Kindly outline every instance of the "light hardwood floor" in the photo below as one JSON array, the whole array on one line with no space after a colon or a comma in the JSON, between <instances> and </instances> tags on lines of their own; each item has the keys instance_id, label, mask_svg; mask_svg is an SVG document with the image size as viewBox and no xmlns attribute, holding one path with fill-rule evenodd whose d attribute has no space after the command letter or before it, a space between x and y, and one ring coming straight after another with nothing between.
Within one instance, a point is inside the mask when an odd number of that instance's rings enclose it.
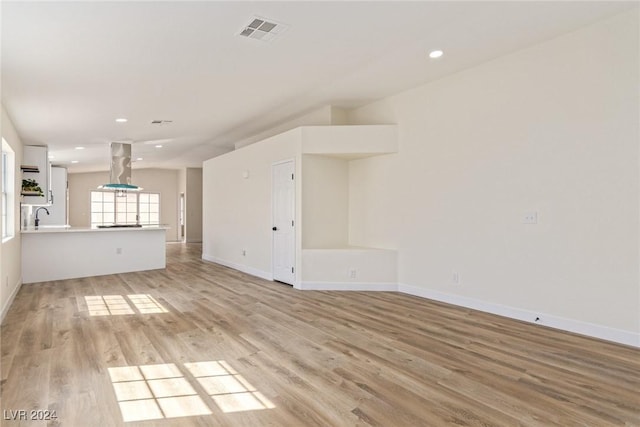
<instances>
[{"instance_id":1,"label":"light hardwood floor","mask_svg":"<svg viewBox=\"0 0 640 427\"><path fill-rule=\"evenodd\" d=\"M3 426L34 425L93 426L347 426L593 426L640 425L640 350L396 293L299 291L200 260L200 246L169 244L166 270L23 285L2 326L1 358ZM57 420L49 422L9 420L22 410L56 411ZM48 415L44 412L25 413L27 417Z\"/></svg>"}]
</instances>

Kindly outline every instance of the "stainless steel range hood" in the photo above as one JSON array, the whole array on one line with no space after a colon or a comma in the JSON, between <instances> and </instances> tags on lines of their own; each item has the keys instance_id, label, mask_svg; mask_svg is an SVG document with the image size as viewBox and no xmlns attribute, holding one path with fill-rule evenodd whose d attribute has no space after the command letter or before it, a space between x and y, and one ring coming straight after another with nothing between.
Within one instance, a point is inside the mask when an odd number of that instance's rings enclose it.
<instances>
[{"instance_id":1,"label":"stainless steel range hood","mask_svg":"<svg viewBox=\"0 0 640 427\"><path fill-rule=\"evenodd\" d=\"M127 143L113 142L110 145L111 158L110 167L110 182L98 187L99 189L110 190L121 192L132 191L139 191L143 189L135 185L131 184L131 144Z\"/></svg>"}]
</instances>

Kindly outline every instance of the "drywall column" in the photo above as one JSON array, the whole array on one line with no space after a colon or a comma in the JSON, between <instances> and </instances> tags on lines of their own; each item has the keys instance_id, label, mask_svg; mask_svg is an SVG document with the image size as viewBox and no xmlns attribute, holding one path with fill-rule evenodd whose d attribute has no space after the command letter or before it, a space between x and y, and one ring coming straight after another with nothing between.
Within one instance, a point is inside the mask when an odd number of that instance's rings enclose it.
<instances>
[{"instance_id":1,"label":"drywall column","mask_svg":"<svg viewBox=\"0 0 640 427\"><path fill-rule=\"evenodd\" d=\"M202 242L202 208L203 174L202 168L186 168L186 175L185 210L185 234L186 242Z\"/></svg>"}]
</instances>

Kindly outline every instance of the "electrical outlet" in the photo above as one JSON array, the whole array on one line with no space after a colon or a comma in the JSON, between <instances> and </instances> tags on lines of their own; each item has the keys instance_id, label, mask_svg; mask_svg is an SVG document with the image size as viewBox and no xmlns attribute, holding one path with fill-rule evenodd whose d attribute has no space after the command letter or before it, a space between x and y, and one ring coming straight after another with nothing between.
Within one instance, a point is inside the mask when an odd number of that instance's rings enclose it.
<instances>
[{"instance_id":1,"label":"electrical outlet","mask_svg":"<svg viewBox=\"0 0 640 427\"><path fill-rule=\"evenodd\" d=\"M352 279L356 279L357 273L356 269L352 269L354 268L350 269L349 270L349 278Z\"/></svg>"},{"instance_id":2,"label":"electrical outlet","mask_svg":"<svg viewBox=\"0 0 640 427\"><path fill-rule=\"evenodd\" d=\"M461 280L461 278L459 272L455 271L454 270L452 277L453 283L458 284L460 284Z\"/></svg>"},{"instance_id":3,"label":"electrical outlet","mask_svg":"<svg viewBox=\"0 0 640 427\"><path fill-rule=\"evenodd\" d=\"M121 253L122 255L122 248L116 248L116 254L120 255Z\"/></svg>"},{"instance_id":4,"label":"electrical outlet","mask_svg":"<svg viewBox=\"0 0 640 427\"><path fill-rule=\"evenodd\" d=\"M246 256L246 251L244 248L242 251L242 256Z\"/></svg>"},{"instance_id":5,"label":"electrical outlet","mask_svg":"<svg viewBox=\"0 0 640 427\"><path fill-rule=\"evenodd\" d=\"M531 211L529 212L525 212L522 217L522 223L525 224L537 224L538 222L538 213L535 211Z\"/></svg>"}]
</instances>

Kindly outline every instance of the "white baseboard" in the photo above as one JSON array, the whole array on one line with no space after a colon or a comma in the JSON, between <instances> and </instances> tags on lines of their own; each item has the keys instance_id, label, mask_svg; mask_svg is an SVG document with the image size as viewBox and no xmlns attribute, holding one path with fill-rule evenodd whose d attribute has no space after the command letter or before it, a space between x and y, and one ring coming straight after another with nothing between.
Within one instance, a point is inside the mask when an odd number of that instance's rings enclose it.
<instances>
[{"instance_id":1,"label":"white baseboard","mask_svg":"<svg viewBox=\"0 0 640 427\"><path fill-rule=\"evenodd\" d=\"M22 278L20 277L9 297L2 308L0 314L0 324L4 321L5 317L9 310L9 309L22 285Z\"/></svg>"},{"instance_id":2,"label":"white baseboard","mask_svg":"<svg viewBox=\"0 0 640 427\"><path fill-rule=\"evenodd\" d=\"M398 288L396 283L363 282L345 282L341 283L337 282L314 282L302 281L297 289L306 290L326 290L349 291L397 291Z\"/></svg>"},{"instance_id":3,"label":"white baseboard","mask_svg":"<svg viewBox=\"0 0 640 427\"><path fill-rule=\"evenodd\" d=\"M541 325L561 330L640 348L640 333L618 329L544 313L494 303L467 297L437 291L412 285L391 283L333 282L319 282L303 281L296 284L294 288L302 290L360 291L395 291L411 295L464 307L527 322L536 325ZM268 280L274 280L270 273L218 259L203 254L203 259L233 268L252 275Z\"/></svg>"},{"instance_id":4,"label":"white baseboard","mask_svg":"<svg viewBox=\"0 0 640 427\"><path fill-rule=\"evenodd\" d=\"M217 258L213 256L209 255L203 253L202 258L204 260L215 263L238 270L245 273L255 276L259 277L266 280L273 280L272 272L268 272L244 265L231 262Z\"/></svg>"},{"instance_id":5,"label":"white baseboard","mask_svg":"<svg viewBox=\"0 0 640 427\"><path fill-rule=\"evenodd\" d=\"M595 324L538 312L501 305L471 298L454 295L406 284L398 284L398 291L407 294L486 312L506 317L562 330L640 348L640 333L617 329Z\"/></svg>"}]
</instances>

